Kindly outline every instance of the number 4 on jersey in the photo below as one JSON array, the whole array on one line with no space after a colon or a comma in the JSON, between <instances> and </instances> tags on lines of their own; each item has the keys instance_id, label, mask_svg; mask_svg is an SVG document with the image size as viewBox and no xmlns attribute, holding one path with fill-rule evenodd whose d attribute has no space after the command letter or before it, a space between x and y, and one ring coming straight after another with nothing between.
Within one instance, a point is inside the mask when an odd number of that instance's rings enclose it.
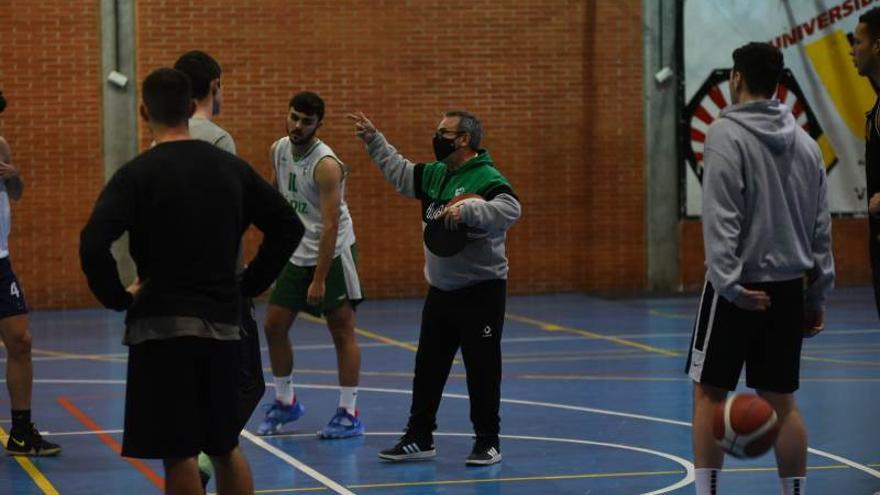
<instances>
[{"instance_id":1,"label":"number 4 on jersey","mask_svg":"<svg viewBox=\"0 0 880 495\"><path fill-rule=\"evenodd\" d=\"M16 298L20 298L20 291L18 287L16 282L12 282L10 286L10 295Z\"/></svg>"}]
</instances>

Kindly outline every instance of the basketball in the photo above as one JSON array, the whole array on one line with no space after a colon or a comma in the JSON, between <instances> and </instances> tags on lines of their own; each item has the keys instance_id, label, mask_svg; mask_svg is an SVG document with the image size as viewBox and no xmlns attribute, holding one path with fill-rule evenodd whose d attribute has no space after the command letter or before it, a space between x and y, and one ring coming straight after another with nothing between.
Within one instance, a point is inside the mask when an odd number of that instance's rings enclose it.
<instances>
[{"instance_id":1,"label":"basketball","mask_svg":"<svg viewBox=\"0 0 880 495\"><path fill-rule=\"evenodd\" d=\"M484 203L485 199L478 194L470 193L466 193L456 196L446 203L446 208L454 206L460 206L465 204ZM472 240L485 238L489 232L476 228L466 228L467 235L467 239Z\"/></svg>"},{"instance_id":2,"label":"basketball","mask_svg":"<svg viewBox=\"0 0 880 495\"><path fill-rule=\"evenodd\" d=\"M759 396L751 394L736 394L731 396L724 402L718 405L715 412L713 428L716 443L727 453L738 458L752 458L760 456L767 452L774 444L779 431L779 425L776 414L769 402Z\"/></svg>"},{"instance_id":3,"label":"basketball","mask_svg":"<svg viewBox=\"0 0 880 495\"><path fill-rule=\"evenodd\" d=\"M482 197L477 194L471 193L464 193L456 196L447 202L446 209L455 205L459 205L464 204L470 202L483 202L485 201Z\"/></svg>"}]
</instances>

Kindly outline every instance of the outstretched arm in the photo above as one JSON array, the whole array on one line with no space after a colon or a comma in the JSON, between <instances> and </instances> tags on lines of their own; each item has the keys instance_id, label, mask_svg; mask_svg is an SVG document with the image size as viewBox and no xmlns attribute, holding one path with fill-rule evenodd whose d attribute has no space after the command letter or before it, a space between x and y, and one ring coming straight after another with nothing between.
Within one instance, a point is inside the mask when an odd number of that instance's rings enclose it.
<instances>
[{"instance_id":1,"label":"outstretched arm","mask_svg":"<svg viewBox=\"0 0 880 495\"><path fill-rule=\"evenodd\" d=\"M367 146L368 153L373 162L378 166L388 182L392 184L398 192L407 197L418 197L420 194L418 181L416 179L418 170L420 166L402 156L384 137L364 114L360 112L356 114L349 114L348 118L354 122L357 136L363 140Z\"/></svg>"}]
</instances>

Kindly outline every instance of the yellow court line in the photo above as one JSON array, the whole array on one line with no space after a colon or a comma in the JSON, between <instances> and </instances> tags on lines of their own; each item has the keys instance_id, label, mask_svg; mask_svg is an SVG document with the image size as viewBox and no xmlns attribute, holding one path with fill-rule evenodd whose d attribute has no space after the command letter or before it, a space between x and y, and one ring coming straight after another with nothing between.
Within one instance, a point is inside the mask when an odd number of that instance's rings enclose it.
<instances>
[{"instance_id":1,"label":"yellow court line","mask_svg":"<svg viewBox=\"0 0 880 495\"><path fill-rule=\"evenodd\" d=\"M880 366L880 362L872 361L867 361L845 360L841 359L821 358L805 355L800 359L810 361L824 362L837 364L841 364L876 367Z\"/></svg>"},{"instance_id":2,"label":"yellow court line","mask_svg":"<svg viewBox=\"0 0 880 495\"><path fill-rule=\"evenodd\" d=\"M370 371L365 371L361 370L358 375L365 376L392 377L406 378L410 379L414 376L412 372L392 372ZM294 368L294 373L324 375L338 375L338 369L321 369L299 368ZM464 378L465 374L450 373L450 378ZM267 367L263 370L270 373L271 367Z\"/></svg>"},{"instance_id":3,"label":"yellow court line","mask_svg":"<svg viewBox=\"0 0 880 495\"><path fill-rule=\"evenodd\" d=\"M684 376L680 378L674 377L627 376L613 376L591 375L565 374L547 374L529 373L520 375L513 374L511 378L521 379L544 380L572 380L595 381L630 381L661 382L692 381L690 377ZM799 382L842 383L875 383L880 382L880 377L874 378L861 377L857 378L825 378L821 377L813 378L808 377L806 378L802 377Z\"/></svg>"},{"instance_id":4,"label":"yellow court line","mask_svg":"<svg viewBox=\"0 0 880 495\"><path fill-rule=\"evenodd\" d=\"M674 319L678 319L693 320L695 316L691 314L673 313L667 312L659 310L649 310L649 314L662 317Z\"/></svg>"},{"instance_id":5,"label":"yellow court line","mask_svg":"<svg viewBox=\"0 0 880 495\"><path fill-rule=\"evenodd\" d=\"M417 347L405 342L394 339L362 328L356 327L355 332L360 335L381 342L408 350L413 352L417 352ZM308 314L303 313L304 318L312 322L325 324L326 320L322 318L318 318Z\"/></svg>"},{"instance_id":6,"label":"yellow court line","mask_svg":"<svg viewBox=\"0 0 880 495\"><path fill-rule=\"evenodd\" d=\"M677 357L681 355L680 353L644 344L627 339L601 334L585 330L555 324L526 317L508 313L504 316L511 320L536 326L546 331L555 332L563 332L611 342L626 346L635 348L672 357Z\"/></svg>"},{"instance_id":7,"label":"yellow court line","mask_svg":"<svg viewBox=\"0 0 880 495\"><path fill-rule=\"evenodd\" d=\"M107 362L128 363L126 358L100 354L79 354L60 351L52 351L32 348L31 351L34 354L53 357L58 357L72 359L89 360ZM5 348L4 344L0 342L0 348Z\"/></svg>"},{"instance_id":8,"label":"yellow court line","mask_svg":"<svg viewBox=\"0 0 880 495\"><path fill-rule=\"evenodd\" d=\"M106 356L98 354L79 354L60 351L54 351L39 349L31 349L33 354L55 357L61 357L63 358L96 361L103 362L127 363L127 358L121 357Z\"/></svg>"},{"instance_id":9,"label":"yellow court line","mask_svg":"<svg viewBox=\"0 0 880 495\"><path fill-rule=\"evenodd\" d=\"M505 353L505 357L530 358L538 358L543 357L547 358L564 357L616 357L620 356L629 357L643 357L647 354L634 349L609 349L586 351L574 351L570 350L564 351L524 352L511 352Z\"/></svg>"},{"instance_id":10,"label":"yellow court line","mask_svg":"<svg viewBox=\"0 0 880 495\"><path fill-rule=\"evenodd\" d=\"M650 377L642 376L638 377L616 376L586 375L562 374L539 374L529 373L531 374L519 375L515 378L525 379L542 380L573 380L596 381L623 381L668 382L691 381L693 380L687 376L677 377Z\"/></svg>"},{"instance_id":11,"label":"yellow court line","mask_svg":"<svg viewBox=\"0 0 880 495\"><path fill-rule=\"evenodd\" d=\"M345 488L354 489L388 488L449 485L476 484L500 482L543 481L550 481L620 477L652 476L681 474L684 470L671 470L667 471L639 472L593 473L570 475L540 476L497 478L484 478L453 480L443 480L412 482L402 482L348 485ZM310 487L306 488L275 489L257 490L254 493L284 493L291 492L324 491L326 487Z\"/></svg>"},{"instance_id":12,"label":"yellow court line","mask_svg":"<svg viewBox=\"0 0 880 495\"><path fill-rule=\"evenodd\" d=\"M29 475L40 490L47 495L58 495L59 493L56 489L43 474L33 463L28 457L22 456L13 456L14 458L25 471ZM0 426L0 441L4 445L6 445L8 441L8 433Z\"/></svg>"},{"instance_id":13,"label":"yellow court line","mask_svg":"<svg viewBox=\"0 0 880 495\"><path fill-rule=\"evenodd\" d=\"M365 484L347 485L346 488L353 489L390 488L471 484L534 481L552 481L622 477L632 477L659 476L681 474L683 470L665 470L661 471L627 472L591 473L567 475L537 476L509 477L505 478L487 478L452 480L443 480L412 482L404 482ZM274 493L290 493L324 491L328 488L321 486L314 487L269 489L256 490L255 493L265 494ZM756 467L752 468L742 468L724 469L725 473L775 472L777 467ZM849 466L840 464L841 465L814 466L808 467L808 470L853 469Z\"/></svg>"},{"instance_id":14,"label":"yellow court line","mask_svg":"<svg viewBox=\"0 0 880 495\"><path fill-rule=\"evenodd\" d=\"M645 353L638 355L621 355L599 356L578 356L556 357L548 357L512 358L504 357L504 363L547 363L570 362L574 361L581 362L611 360L638 359L645 359L646 355Z\"/></svg>"},{"instance_id":15,"label":"yellow court line","mask_svg":"<svg viewBox=\"0 0 880 495\"><path fill-rule=\"evenodd\" d=\"M564 380L587 381L618 381L641 382L689 382L693 380L684 375L678 377L597 375L567 374L553 374L531 373L521 374L511 373L504 376L509 379L534 380ZM801 377L800 382L843 383L880 383L880 377L833 378L817 377ZM361 376L412 378L414 373L408 372L360 371ZM322 375L338 375L338 369L326 369L296 368L295 373ZM466 379L466 373L450 373L449 378ZM266 367L263 371L270 372L271 368Z\"/></svg>"}]
</instances>

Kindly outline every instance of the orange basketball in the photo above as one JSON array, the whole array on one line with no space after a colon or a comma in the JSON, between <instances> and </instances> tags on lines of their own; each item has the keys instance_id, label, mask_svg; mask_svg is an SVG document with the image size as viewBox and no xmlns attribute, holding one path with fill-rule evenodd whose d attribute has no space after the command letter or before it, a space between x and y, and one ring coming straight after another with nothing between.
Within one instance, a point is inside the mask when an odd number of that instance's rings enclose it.
<instances>
[{"instance_id":1,"label":"orange basketball","mask_svg":"<svg viewBox=\"0 0 880 495\"><path fill-rule=\"evenodd\" d=\"M463 193L453 198L446 203L446 207L450 207L457 204L464 202L469 202L473 201L480 202L486 201L480 195L473 193Z\"/></svg>"},{"instance_id":2,"label":"orange basketball","mask_svg":"<svg viewBox=\"0 0 880 495\"><path fill-rule=\"evenodd\" d=\"M727 453L738 458L752 458L760 456L767 452L774 444L779 431L779 425L775 411L768 401L758 396L751 394L733 394L723 403L719 404L715 411L713 430L716 443Z\"/></svg>"}]
</instances>

